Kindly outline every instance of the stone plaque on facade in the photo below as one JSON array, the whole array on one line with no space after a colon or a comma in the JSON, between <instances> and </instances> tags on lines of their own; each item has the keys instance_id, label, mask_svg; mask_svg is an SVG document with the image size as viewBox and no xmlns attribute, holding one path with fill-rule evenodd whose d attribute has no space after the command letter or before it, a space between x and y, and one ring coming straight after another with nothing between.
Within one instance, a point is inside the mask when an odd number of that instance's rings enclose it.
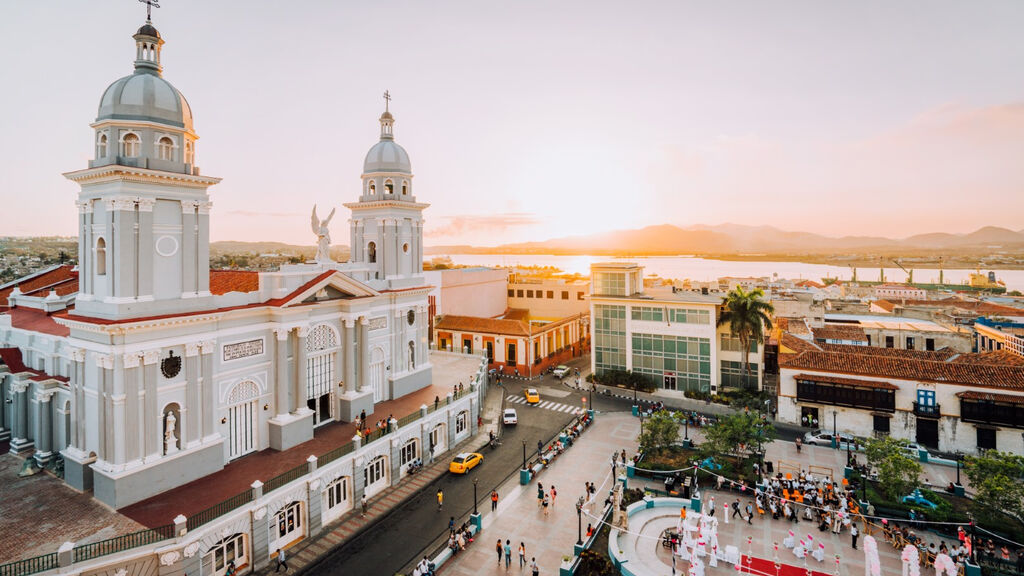
<instances>
[{"instance_id":1,"label":"stone plaque on facade","mask_svg":"<svg viewBox=\"0 0 1024 576\"><path fill-rule=\"evenodd\" d=\"M386 328L387 324L386 317L382 316L381 317L377 317L369 319L368 326L369 330L376 330Z\"/></svg>"},{"instance_id":2,"label":"stone plaque on facade","mask_svg":"<svg viewBox=\"0 0 1024 576\"><path fill-rule=\"evenodd\" d=\"M257 339L223 345L223 362L254 356L258 356L264 354L264 340L261 338Z\"/></svg>"}]
</instances>

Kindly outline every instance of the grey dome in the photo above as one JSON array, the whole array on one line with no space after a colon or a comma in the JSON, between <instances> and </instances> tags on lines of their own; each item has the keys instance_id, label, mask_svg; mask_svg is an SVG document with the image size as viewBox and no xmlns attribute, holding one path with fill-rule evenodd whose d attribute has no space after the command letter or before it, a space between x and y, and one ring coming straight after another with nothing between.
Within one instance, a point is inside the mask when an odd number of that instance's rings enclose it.
<instances>
[{"instance_id":1,"label":"grey dome","mask_svg":"<svg viewBox=\"0 0 1024 576\"><path fill-rule=\"evenodd\" d=\"M406 174L411 174L411 164L407 153L404 148L390 139L382 139L369 150L364 161L363 173L388 172L394 172Z\"/></svg>"},{"instance_id":2,"label":"grey dome","mask_svg":"<svg viewBox=\"0 0 1024 576\"><path fill-rule=\"evenodd\" d=\"M152 25L150 21L148 21L141 27L140 27L136 33L136 35L145 35L157 38L161 38L161 37L157 29Z\"/></svg>"},{"instance_id":3,"label":"grey dome","mask_svg":"<svg viewBox=\"0 0 1024 576\"><path fill-rule=\"evenodd\" d=\"M123 120L150 121L169 125L189 131L193 130L192 112L184 96L167 81L158 75L139 70L134 74L121 78L110 85L103 94L97 116L97 121L109 119Z\"/></svg>"}]
</instances>

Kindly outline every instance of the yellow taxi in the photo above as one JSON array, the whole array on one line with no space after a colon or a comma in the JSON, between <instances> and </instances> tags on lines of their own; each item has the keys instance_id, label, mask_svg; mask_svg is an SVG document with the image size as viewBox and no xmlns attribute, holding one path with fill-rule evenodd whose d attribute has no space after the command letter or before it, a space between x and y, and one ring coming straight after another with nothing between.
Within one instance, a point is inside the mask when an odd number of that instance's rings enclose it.
<instances>
[{"instance_id":1,"label":"yellow taxi","mask_svg":"<svg viewBox=\"0 0 1024 576\"><path fill-rule=\"evenodd\" d=\"M540 397L537 389L530 388L525 390L525 396L527 404L536 404L540 402Z\"/></svg>"},{"instance_id":2,"label":"yellow taxi","mask_svg":"<svg viewBox=\"0 0 1024 576\"><path fill-rule=\"evenodd\" d=\"M482 462L483 456L478 453L461 453L454 457L449 467L450 473L464 474Z\"/></svg>"}]
</instances>

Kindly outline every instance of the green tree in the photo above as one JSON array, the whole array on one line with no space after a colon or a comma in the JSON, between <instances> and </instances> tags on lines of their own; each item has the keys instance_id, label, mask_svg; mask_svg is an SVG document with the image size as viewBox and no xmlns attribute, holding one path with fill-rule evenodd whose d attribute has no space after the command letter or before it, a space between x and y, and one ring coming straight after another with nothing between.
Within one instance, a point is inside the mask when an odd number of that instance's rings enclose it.
<instances>
[{"instance_id":1,"label":"green tree","mask_svg":"<svg viewBox=\"0 0 1024 576\"><path fill-rule=\"evenodd\" d=\"M651 418L643 420L643 429L639 437L639 443L642 450L646 453L655 452L673 445L678 439L679 433L679 423L666 411L662 410L654 413Z\"/></svg>"},{"instance_id":2,"label":"green tree","mask_svg":"<svg viewBox=\"0 0 1024 576\"><path fill-rule=\"evenodd\" d=\"M888 498L893 501L898 501L920 486L920 477L922 470L920 463L911 457L906 448L906 441L887 436L883 438L872 438L867 441L865 451L868 463L878 471L878 478L882 489Z\"/></svg>"},{"instance_id":3,"label":"green tree","mask_svg":"<svg viewBox=\"0 0 1024 576\"><path fill-rule=\"evenodd\" d=\"M974 504L980 514L1000 511L1007 512L1020 518L1024 516L1024 457L1014 454L989 450L978 456L966 456L964 470L976 494Z\"/></svg>"},{"instance_id":4,"label":"green tree","mask_svg":"<svg viewBox=\"0 0 1024 576\"><path fill-rule=\"evenodd\" d=\"M746 410L721 417L714 425L703 429L704 442L700 444L698 451L702 458L731 455L738 466L745 452L754 452L759 446L763 446L776 438L776 432L774 426L769 422L755 413Z\"/></svg>"},{"instance_id":5,"label":"green tree","mask_svg":"<svg viewBox=\"0 0 1024 576\"><path fill-rule=\"evenodd\" d=\"M732 335L739 339L742 348L745 372L750 378L749 354L751 341L763 345L767 334L772 330L771 315L775 312L772 304L763 300L764 294L761 289L755 289L749 292L745 291L740 285L723 297L722 303L722 310L717 322L718 326L728 325Z\"/></svg>"}]
</instances>

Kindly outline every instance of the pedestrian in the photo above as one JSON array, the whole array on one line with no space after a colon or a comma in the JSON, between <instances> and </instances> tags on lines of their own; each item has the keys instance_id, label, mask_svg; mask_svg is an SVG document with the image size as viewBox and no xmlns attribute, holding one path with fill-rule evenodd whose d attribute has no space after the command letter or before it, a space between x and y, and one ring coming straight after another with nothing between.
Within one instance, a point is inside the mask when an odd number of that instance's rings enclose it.
<instances>
[{"instance_id":1,"label":"pedestrian","mask_svg":"<svg viewBox=\"0 0 1024 576\"><path fill-rule=\"evenodd\" d=\"M286 563L286 558L285 553L283 549L278 548L276 554L276 558L277 564L275 569L275 573L283 566L286 572L288 571L288 567Z\"/></svg>"},{"instance_id":2,"label":"pedestrian","mask_svg":"<svg viewBox=\"0 0 1024 576\"><path fill-rule=\"evenodd\" d=\"M438 488L437 495L438 510L442 510L444 496L442 488Z\"/></svg>"},{"instance_id":3,"label":"pedestrian","mask_svg":"<svg viewBox=\"0 0 1024 576\"><path fill-rule=\"evenodd\" d=\"M521 542L518 549L519 565L521 570L526 564L525 555L525 543Z\"/></svg>"},{"instance_id":4,"label":"pedestrian","mask_svg":"<svg viewBox=\"0 0 1024 576\"><path fill-rule=\"evenodd\" d=\"M859 533L856 525L851 525L850 532L852 539L852 548L856 550L857 548L857 541Z\"/></svg>"},{"instance_id":5,"label":"pedestrian","mask_svg":"<svg viewBox=\"0 0 1024 576\"><path fill-rule=\"evenodd\" d=\"M492 490L491 497L491 510L495 512L498 502L498 498L499 500L498 494L496 490Z\"/></svg>"},{"instance_id":6,"label":"pedestrian","mask_svg":"<svg viewBox=\"0 0 1024 576\"><path fill-rule=\"evenodd\" d=\"M228 564L225 574L225 576L235 576L236 571L236 567L235 566L234 561L230 561Z\"/></svg>"},{"instance_id":7,"label":"pedestrian","mask_svg":"<svg viewBox=\"0 0 1024 576\"><path fill-rule=\"evenodd\" d=\"M454 516L451 516L449 521L448 528L448 529L450 533L454 533L455 528L454 523L455 521Z\"/></svg>"},{"instance_id":8,"label":"pedestrian","mask_svg":"<svg viewBox=\"0 0 1024 576\"><path fill-rule=\"evenodd\" d=\"M623 466L625 465L626 461L626 453L625 449L622 449L621 452L621 461Z\"/></svg>"},{"instance_id":9,"label":"pedestrian","mask_svg":"<svg viewBox=\"0 0 1024 576\"><path fill-rule=\"evenodd\" d=\"M366 414L365 409L362 409L360 415L360 421L361 425L365 425L366 419Z\"/></svg>"},{"instance_id":10,"label":"pedestrian","mask_svg":"<svg viewBox=\"0 0 1024 576\"><path fill-rule=\"evenodd\" d=\"M438 408L439 406L439 396L436 395L435 398L434 404L434 408L435 412Z\"/></svg>"},{"instance_id":11,"label":"pedestrian","mask_svg":"<svg viewBox=\"0 0 1024 576\"><path fill-rule=\"evenodd\" d=\"M557 493L556 489L554 485L552 485L551 488L550 493L551 507L553 507L554 506Z\"/></svg>"},{"instance_id":12,"label":"pedestrian","mask_svg":"<svg viewBox=\"0 0 1024 576\"><path fill-rule=\"evenodd\" d=\"M752 524L751 519L752 521L753 513L752 503L748 502L745 507L746 514L746 518L748 522L748 524Z\"/></svg>"},{"instance_id":13,"label":"pedestrian","mask_svg":"<svg viewBox=\"0 0 1024 576\"><path fill-rule=\"evenodd\" d=\"M549 499L547 495L545 495L542 504L544 514L546 517L549 513L550 503Z\"/></svg>"},{"instance_id":14,"label":"pedestrian","mask_svg":"<svg viewBox=\"0 0 1024 576\"><path fill-rule=\"evenodd\" d=\"M506 571L509 569L511 560L512 550L509 539L507 539L504 548L505 561L505 565Z\"/></svg>"},{"instance_id":15,"label":"pedestrian","mask_svg":"<svg viewBox=\"0 0 1024 576\"><path fill-rule=\"evenodd\" d=\"M537 440L537 452L538 456L541 456L543 452L543 443L541 440Z\"/></svg>"},{"instance_id":16,"label":"pedestrian","mask_svg":"<svg viewBox=\"0 0 1024 576\"><path fill-rule=\"evenodd\" d=\"M742 520L742 515L740 509L740 500L737 498L732 505L733 512L731 517L734 518L737 516L740 516Z\"/></svg>"},{"instance_id":17,"label":"pedestrian","mask_svg":"<svg viewBox=\"0 0 1024 576\"><path fill-rule=\"evenodd\" d=\"M536 562L536 561L535 557L531 557L531 572L532 576L538 576L539 574L539 568Z\"/></svg>"},{"instance_id":18,"label":"pedestrian","mask_svg":"<svg viewBox=\"0 0 1024 576\"><path fill-rule=\"evenodd\" d=\"M361 517L365 517L367 513L368 507L367 499L365 493L361 496Z\"/></svg>"},{"instance_id":19,"label":"pedestrian","mask_svg":"<svg viewBox=\"0 0 1024 576\"><path fill-rule=\"evenodd\" d=\"M499 568L501 563L503 552L503 547L500 538L498 538L496 545L497 561Z\"/></svg>"},{"instance_id":20,"label":"pedestrian","mask_svg":"<svg viewBox=\"0 0 1024 576\"><path fill-rule=\"evenodd\" d=\"M544 491L542 483L538 483L537 488L537 492L538 504L539 508L543 503L544 499Z\"/></svg>"}]
</instances>

